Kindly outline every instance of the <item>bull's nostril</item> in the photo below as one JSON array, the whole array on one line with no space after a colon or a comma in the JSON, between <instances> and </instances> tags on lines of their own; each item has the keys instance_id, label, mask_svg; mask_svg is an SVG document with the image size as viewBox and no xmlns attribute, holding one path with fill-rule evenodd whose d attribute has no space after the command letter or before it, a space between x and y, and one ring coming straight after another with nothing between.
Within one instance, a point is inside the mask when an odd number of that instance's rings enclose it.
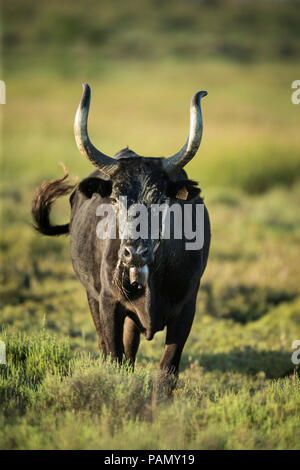
<instances>
[{"instance_id":1,"label":"bull's nostril","mask_svg":"<svg viewBox=\"0 0 300 470\"><path fill-rule=\"evenodd\" d=\"M144 247L140 246L137 250L135 247L129 246L124 246L122 254L123 261L128 265L131 264L137 265L142 265L146 263L148 259L149 253L150 251L148 247Z\"/></svg>"},{"instance_id":2,"label":"bull's nostril","mask_svg":"<svg viewBox=\"0 0 300 470\"><path fill-rule=\"evenodd\" d=\"M126 259L130 259L132 256L132 255L131 251L127 248L125 246L124 251L124 255Z\"/></svg>"},{"instance_id":3,"label":"bull's nostril","mask_svg":"<svg viewBox=\"0 0 300 470\"><path fill-rule=\"evenodd\" d=\"M148 252L149 251L147 247L143 249L141 253L142 257L145 258L147 256Z\"/></svg>"}]
</instances>

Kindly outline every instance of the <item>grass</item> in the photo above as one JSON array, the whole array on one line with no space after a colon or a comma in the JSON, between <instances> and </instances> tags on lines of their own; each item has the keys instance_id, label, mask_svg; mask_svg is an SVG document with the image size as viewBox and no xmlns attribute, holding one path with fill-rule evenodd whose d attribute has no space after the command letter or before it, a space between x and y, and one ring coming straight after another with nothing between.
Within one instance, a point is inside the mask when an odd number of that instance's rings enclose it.
<instances>
[{"instance_id":1,"label":"grass","mask_svg":"<svg viewBox=\"0 0 300 470\"><path fill-rule=\"evenodd\" d=\"M66 342L62 344L43 330L38 334L29 336L5 332L8 366L1 366L2 388L1 398L2 402L0 436L1 448L103 449L172 449L297 448L299 440L299 420L298 411L300 403L299 380L296 374L278 380L267 380L262 371L251 378L244 377L233 369L221 374L215 370L207 370L194 361L182 376L172 401L156 389L155 373L148 367L138 367L134 374L124 365L121 369L110 363L104 365L101 359L93 359L87 355L77 354L70 360L70 347ZM74 429L80 430L77 434Z\"/></svg>"},{"instance_id":2,"label":"grass","mask_svg":"<svg viewBox=\"0 0 300 470\"><path fill-rule=\"evenodd\" d=\"M291 363L293 341L299 339L300 321L299 213L300 185L299 107L291 103L291 82L299 78L296 62L299 46L298 13L289 2L250 4L242 11L237 1L224 10L220 4L214 7L174 1L174 8L144 0L143 10L107 2L102 10L92 0L83 15L79 1L70 14L69 5L53 2L42 7L34 1L24 3L4 2L4 77L7 88L7 104L2 107L3 127L1 201L0 339L6 343L8 364L0 366L0 449L299 449L299 367ZM199 292L195 321L182 357L180 378L172 400L157 386L156 371L162 353L165 333L160 331L150 343L142 339L134 374L126 365L121 368L103 362L98 353L96 334L83 289L75 278L70 261L67 237L53 239L40 237L31 227L30 206L35 187L45 180L61 175L60 160L68 166L72 178L86 176L92 169L76 149L72 129L74 116L84 80L92 86L92 101L89 125L91 138L105 153L112 154L127 145L143 155L170 155L183 145L188 129L188 108L191 95L199 89L208 89L208 96L203 100L204 132L201 149L187 168L189 176L199 181L211 217L212 243L208 266ZM61 224L69 218L68 200L56 204L52 219Z\"/></svg>"}]
</instances>

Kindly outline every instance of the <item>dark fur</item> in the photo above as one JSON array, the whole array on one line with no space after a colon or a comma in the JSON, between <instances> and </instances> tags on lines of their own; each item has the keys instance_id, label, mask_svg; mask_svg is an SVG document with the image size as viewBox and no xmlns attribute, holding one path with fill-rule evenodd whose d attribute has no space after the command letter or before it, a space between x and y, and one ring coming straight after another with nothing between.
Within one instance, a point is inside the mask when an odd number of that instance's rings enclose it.
<instances>
[{"instance_id":1,"label":"dark fur","mask_svg":"<svg viewBox=\"0 0 300 470\"><path fill-rule=\"evenodd\" d=\"M159 245L153 262L149 264L149 282L141 291L129 283L128 268L119 259L120 240L100 240L96 235L96 227L99 219L96 215L96 209L102 203L112 202L125 194L129 202L159 203L167 197L181 204L190 203L201 203L200 191L195 182L188 179L185 172L181 170L170 178L162 168L160 158L139 157L127 148L114 157L119 160L118 169L110 181L97 170L81 182L71 196L71 215L69 224L52 227L49 221L49 212L51 205L58 197L70 193L74 187L63 182L66 177L42 185L37 192L33 204L33 215L39 232L48 235L56 235L69 232L71 257L75 273L86 289L90 308L99 338L99 346L105 356L109 354L120 363L124 355L133 365L139 343L140 333L144 334L149 341L157 331L167 327L166 344L160 365L161 371L177 374L182 351L190 330L194 318L196 298L201 278L206 266L210 242L210 229L208 213L205 207L205 240L203 248L197 251L185 251L185 240L162 240ZM176 200L176 194L181 187L187 188L188 196L186 201Z\"/></svg>"}]
</instances>

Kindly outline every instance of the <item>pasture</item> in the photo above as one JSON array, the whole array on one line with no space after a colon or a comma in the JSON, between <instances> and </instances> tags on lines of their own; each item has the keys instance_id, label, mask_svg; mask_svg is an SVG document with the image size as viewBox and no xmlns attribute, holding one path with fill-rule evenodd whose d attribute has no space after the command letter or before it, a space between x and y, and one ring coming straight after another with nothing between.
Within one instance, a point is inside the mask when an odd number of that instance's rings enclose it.
<instances>
[{"instance_id":1,"label":"pasture","mask_svg":"<svg viewBox=\"0 0 300 470\"><path fill-rule=\"evenodd\" d=\"M275 19L283 7L279 4L272 12L263 48L247 29L243 34L233 19L231 36L225 38L228 44L239 34L245 50L231 49L233 56L217 48L209 54L195 48L195 58L179 45L197 44L195 25L180 35L180 25L169 23L153 45L153 55L147 46L153 36L151 15L144 20L143 48L148 54L127 50L121 32L97 48L113 16L109 8L105 10L102 34L94 27L94 35L87 45L83 40L69 46L68 41L76 32L76 8L70 23L62 20L54 40L46 25L57 17L45 5L47 20L37 13L28 29L18 29L19 38L11 23L7 22L8 52L4 53L3 69L7 90L6 104L2 105L1 252L1 286L0 339L6 343L7 365L0 365L0 449L298 449L300 440L300 404L299 369L291 361L293 340L300 339L300 273L299 252L300 230L300 154L299 131L300 106L291 103L291 82L300 78L297 64L299 37L293 28L293 14L282 16L290 28L284 40L293 46L289 60L274 51ZM93 90L89 127L91 140L109 155L126 146L145 156L169 156L184 144L188 130L189 102L194 92L204 88L209 94L203 101L204 129L203 140L198 154L187 167L188 176L198 181L210 213L212 228L211 252L198 297L195 321L183 353L178 384L171 400L157 385L156 371L164 345L164 332L158 333L150 343L142 338L134 374L125 364L120 370L113 364L104 364L98 353L96 334L83 288L76 279L71 266L67 236L53 239L38 235L31 226L30 207L35 188L45 180L62 176L61 161L68 167L71 179L84 177L93 169L77 150L73 135L73 120L80 97L82 82L88 82ZM53 214L53 221L64 223L69 218L69 202L65 200L57 202ZM19 27L29 21L21 7L14 18ZM253 9L253 29L257 26L261 11ZM143 1L145 12L152 12L152 1ZM193 22L192 2L184 14ZM209 16L207 29L218 21ZM228 13L223 19L228 26L231 17ZM58 18L67 18L62 7ZM161 18L170 18L163 9ZM60 48L65 41L67 53Z\"/></svg>"}]
</instances>

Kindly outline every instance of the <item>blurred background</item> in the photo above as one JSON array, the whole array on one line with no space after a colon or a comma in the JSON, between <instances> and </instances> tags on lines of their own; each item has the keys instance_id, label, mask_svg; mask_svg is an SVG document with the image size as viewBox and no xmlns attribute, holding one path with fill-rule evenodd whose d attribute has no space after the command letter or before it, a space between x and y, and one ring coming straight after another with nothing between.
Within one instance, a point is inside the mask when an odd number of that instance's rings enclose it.
<instances>
[{"instance_id":1,"label":"blurred background","mask_svg":"<svg viewBox=\"0 0 300 470\"><path fill-rule=\"evenodd\" d=\"M61 160L67 165L72 179L85 177L93 169L76 148L73 133L73 120L81 95L83 82L88 82L92 90L89 130L92 142L104 152L111 155L128 145L139 154L147 156L167 156L176 152L185 142L189 127L189 105L192 95L199 90L208 90L208 96L203 100L204 134L198 154L186 168L189 176L198 181L211 216L212 230L211 254L199 296L196 319L184 353L182 367L184 381L198 377L209 386L218 383L220 395L227 387L238 388L250 383L253 390L259 389L262 380L288 376L295 369L290 359L292 341L299 339L300 315L300 268L299 251L300 229L300 132L300 105L291 103L292 82L300 78L300 5L298 1L176 0L97 0L73 1L2 0L2 65L1 78L6 84L6 104L2 106L1 256L2 260L0 325L30 333L44 325L59 337L70 337L71 350L97 353L97 342L84 291L75 278L71 265L67 238L50 239L39 236L31 227L30 205L35 189L42 181L62 176ZM151 343L142 342L137 366L158 365L165 334L160 332ZM67 200L58 202L52 220L63 224L69 218L69 206ZM291 425L287 434L276 442L287 442L294 431Z\"/></svg>"},{"instance_id":2,"label":"blurred background","mask_svg":"<svg viewBox=\"0 0 300 470\"><path fill-rule=\"evenodd\" d=\"M46 177L57 170L57 161L63 159L75 173L89 168L76 152L72 131L74 113L81 94L81 82L89 81L93 92L90 122L91 136L109 155L128 145L142 155L172 155L185 141L188 130L188 111L191 94L200 89L207 89L209 96L204 104L205 132L201 151L189 168L200 181L203 188L214 185L231 185L252 192L262 191L276 184L291 184L299 174L299 150L297 130L299 123L299 108L291 103L291 82L298 77L300 52L299 1L253 1L146 0L122 2L111 0L78 2L70 1L4 0L2 8L3 46L3 78L7 83L8 103L4 129L9 147L17 159L5 159L5 171L28 176L32 167Z\"/></svg>"}]
</instances>

